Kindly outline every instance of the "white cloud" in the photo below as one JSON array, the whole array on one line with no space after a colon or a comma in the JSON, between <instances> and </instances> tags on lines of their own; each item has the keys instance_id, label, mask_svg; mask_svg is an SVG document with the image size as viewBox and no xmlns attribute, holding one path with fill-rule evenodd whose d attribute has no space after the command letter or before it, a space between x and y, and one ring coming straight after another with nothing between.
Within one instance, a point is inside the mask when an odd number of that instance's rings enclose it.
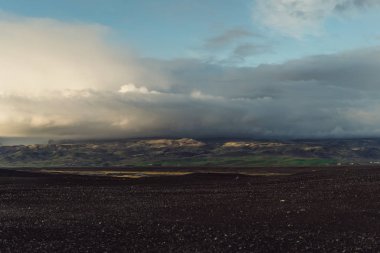
<instances>
[{"instance_id":1,"label":"white cloud","mask_svg":"<svg viewBox=\"0 0 380 253\"><path fill-rule=\"evenodd\" d=\"M0 66L1 70L0 81L0 94L9 93L21 93L29 95L41 94L49 90L81 90L85 89L102 90L116 90L124 83L143 81L150 83L155 79L155 87L159 86L163 83L167 85L166 81L157 76L154 71L149 71L149 76L145 71L134 54L125 47L121 50L109 43L106 38L112 32L106 27L95 24L68 23L50 19L34 18L27 18L15 16L10 16L0 12Z\"/></svg>"},{"instance_id":2,"label":"white cloud","mask_svg":"<svg viewBox=\"0 0 380 253\"><path fill-rule=\"evenodd\" d=\"M124 85L120 87L119 92L122 93L132 93L151 94L158 94L159 92L153 90L149 90L149 89L143 86L138 87L134 84L133 83L129 83L129 84Z\"/></svg>"},{"instance_id":3,"label":"white cloud","mask_svg":"<svg viewBox=\"0 0 380 253\"><path fill-rule=\"evenodd\" d=\"M300 37L304 35L316 35L320 34L323 23L329 17L345 12L370 6L379 5L380 2L376 0L256 0L253 14L255 20L270 28L289 36L296 37Z\"/></svg>"}]
</instances>

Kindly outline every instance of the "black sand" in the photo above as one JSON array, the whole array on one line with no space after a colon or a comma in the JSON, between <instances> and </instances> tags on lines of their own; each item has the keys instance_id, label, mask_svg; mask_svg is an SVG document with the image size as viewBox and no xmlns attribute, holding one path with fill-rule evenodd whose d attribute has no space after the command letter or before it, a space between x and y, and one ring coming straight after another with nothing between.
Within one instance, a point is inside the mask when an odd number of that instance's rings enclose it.
<instances>
[{"instance_id":1,"label":"black sand","mask_svg":"<svg viewBox=\"0 0 380 253\"><path fill-rule=\"evenodd\" d=\"M50 175L0 170L0 252L7 252L376 252L380 251L380 168L329 168L321 171L305 172L290 176L255 177L232 174L197 174L182 176L130 179L118 179L82 176Z\"/></svg>"}]
</instances>

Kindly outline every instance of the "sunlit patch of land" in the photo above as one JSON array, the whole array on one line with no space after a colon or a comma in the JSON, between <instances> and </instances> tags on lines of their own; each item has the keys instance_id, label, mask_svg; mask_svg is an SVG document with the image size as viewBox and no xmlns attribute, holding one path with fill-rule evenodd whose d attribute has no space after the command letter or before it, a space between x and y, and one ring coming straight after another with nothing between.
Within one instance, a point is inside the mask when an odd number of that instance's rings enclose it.
<instances>
[{"instance_id":1,"label":"sunlit patch of land","mask_svg":"<svg viewBox=\"0 0 380 253\"><path fill-rule=\"evenodd\" d=\"M191 174L193 172L179 171L128 171L106 170L88 170L84 171L82 170L44 170L46 169L40 171L44 173L63 174L77 175L94 176L104 176L122 178L138 178L152 176L179 176Z\"/></svg>"},{"instance_id":2,"label":"sunlit patch of land","mask_svg":"<svg viewBox=\"0 0 380 253\"><path fill-rule=\"evenodd\" d=\"M228 170L224 171L219 171L211 169L205 170L188 171L186 170L171 171L153 170L140 170L136 171L130 170L92 170L70 169L62 169L58 170L54 169L43 169L38 171L43 173L58 174L76 175L91 176L100 176L120 178L137 178L148 177L171 176L180 176L189 175L195 173L207 173L224 174L228 174L232 173L237 174L249 176L272 176L291 175L291 173L261 172L239 171L232 171Z\"/></svg>"}]
</instances>

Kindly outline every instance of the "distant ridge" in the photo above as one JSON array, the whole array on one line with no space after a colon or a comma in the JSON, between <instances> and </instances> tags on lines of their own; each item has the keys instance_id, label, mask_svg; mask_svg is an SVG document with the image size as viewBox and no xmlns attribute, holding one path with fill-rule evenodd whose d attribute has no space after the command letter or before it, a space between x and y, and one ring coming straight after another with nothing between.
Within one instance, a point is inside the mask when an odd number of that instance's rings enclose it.
<instances>
[{"instance_id":1,"label":"distant ridge","mask_svg":"<svg viewBox=\"0 0 380 253\"><path fill-rule=\"evenodd\" d=\"M0 167L22 167L26 166L51 167L69 167L94 166L98 167L117 166L165 166L170 167L193 166L217 166L226 167L243 166L247 167L264 166L318 166L368 164L380 164L380 139L339 139L270 141L249 139L233 140L200 140L188 138L135 138L118 140L113 139L93 140L52 140L48 143L28 145L6 145L0 146Z\"/></svg>"}]
</instances>

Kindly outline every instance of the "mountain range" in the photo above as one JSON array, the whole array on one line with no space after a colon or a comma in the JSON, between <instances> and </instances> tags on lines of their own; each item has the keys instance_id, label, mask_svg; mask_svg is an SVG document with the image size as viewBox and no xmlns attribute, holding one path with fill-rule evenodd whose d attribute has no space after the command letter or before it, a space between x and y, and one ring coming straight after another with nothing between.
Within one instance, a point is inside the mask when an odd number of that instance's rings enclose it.
<instances>
[{"instance_id":1,"label":"mountain range","mask_svg":"<svg viewBox=\"0 0 380 253\"><path fill-rule=\"evenodd\" d=\"M104 140L52 140L47 144L0 146L0 166L5 167L77 167L134 166L172 166L176 167L187 166L191 167L202 166L242 167L269 166L319 166L365 164L380 164L380 139L331 139L309 140L284 140L212 139L198 140L187 138L172 139L166 138L153 138L148 139Z\"/></svg>"}]
</instances>

